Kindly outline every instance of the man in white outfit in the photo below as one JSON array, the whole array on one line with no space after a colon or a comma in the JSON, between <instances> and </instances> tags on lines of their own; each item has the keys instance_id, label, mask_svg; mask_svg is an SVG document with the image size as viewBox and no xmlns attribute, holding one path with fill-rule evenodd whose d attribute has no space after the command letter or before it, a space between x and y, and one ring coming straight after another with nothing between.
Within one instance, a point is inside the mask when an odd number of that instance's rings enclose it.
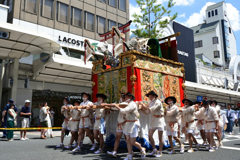
<instances>
[{"instance_id":1,"label":"man in white outfit","mask_svg":"<svg viewBox=\"0 0 240 160\"><path fill-rule=\"evenodd\" d=\"M148 106L145 106L141 101L140 104L142 105L142 109L145 109L147 114L149 114L151 120L149 126L149 140L153 149L153 150L149 155L153 156L160 157L162 156L163 142L163 133L165 126L164 114L164 110L161 102L158 98L158 95L153 91L151 91L145 96L149 97L149 101ZM153 135L156 130L158 130L159 146L159 151L157 151L153 137Z\"/></svg>"},{"instance_id":2,"label":"man in white outfit","mask_svg":"<svg viewBox=\"0 0 240 160\"><path fill-rule=\"evenodd\" d=\"M169 141L171 148L171 152L168 153L171 154L176 154L175 150L174 149L173 144L172 137L178 142L181 147L180 149L180 153L184 153L184 145L183 145L178 137L178 125L177 120L178 122L178 116L179 110L177 106L175 105L176 101L176 98L172 96L165 98L165 103L169 105L165 110L164 112L166 123L166 128Z\"/></svg>"},{"instance_id":3,"label":"man in white outfit","mask_svg":"<svg viewBox=\"0 0 240 160\"><path fill-rule=\"evenodd\" d=\"M136 98L129 92L125 94L125 100L128 104L128 106L124 108L120 108L119 106L114 106L121 111L119 112L126 115L126 121L123 131L126 136L127 145L128 151L128 156L123 160L132 160L133 158L132 151L132 147L134 146L138 148L140 150L141 154L141 158L143 159L146 157L146 153L145 148L141 147L141 146L137 141L136 143L136 138L138 135L138 130L140 126L139 120L139 116L140 116L138 112L138 108L135 102L133 100Z\"/></svg>"},{"instance_id":4,"label":"man in white outfit","mask_svg":"<svg viewBox=\"0 0 240 160\"><path fill-rule=\"evenodd\" d=\"M73 106L70 104L70 99L68 97L64 97L63 100L63 104L64 104L61 109L61 113L63 114L65 118L63 123L62 126L61 137L61 141L60 145L57 145L56 148L60 148L64 147L63 143L64 139L64 134L66 130L70 130L69 125L68 123L71 117L70 112L70 111L69 107Z\"/></svg>"},{"instance_id":5,"label":"man in white outfit","mask_svg":"<svg viewBox=\"0 0 240 160\"><path fill-rule=\"evenodd\" d=\"M192 149L192 143L194 142L196 144L196 148L195 150L198 150L200 146L193 135L196 124L195 121L195 113L194 115L195 109L195 105L192 105L192 101L188 99L183 99L182 102L185 106L185 108L178 111L182 112L182 115L184 120L186 124L185 124L187 131L189 141L189 145L190 147L188 151L188 153L191 153L195 151Z\"/></svg>"}]
</instances>

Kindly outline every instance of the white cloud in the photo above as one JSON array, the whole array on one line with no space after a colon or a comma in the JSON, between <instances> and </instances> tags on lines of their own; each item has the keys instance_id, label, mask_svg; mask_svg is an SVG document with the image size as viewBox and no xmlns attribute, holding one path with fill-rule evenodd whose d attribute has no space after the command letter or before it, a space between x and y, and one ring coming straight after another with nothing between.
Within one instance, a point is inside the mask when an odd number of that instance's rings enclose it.
<instances>
[{"instance_id":1,"label":"white cloud","mask_svg":"<svg viewBox=\"0 0 240 160\"><path fill-rule=\"evenodd\" d=\"M178 6L183 5L185 6L190 5L194 3L194 0L173 0L177 3L174 5Z\"/></svg>"},{"instance_id":2,"label":"white cloud","mask_svg":"<svg viewBox=\"0 0 240 160\"><path fill-rule=\"evenodd\" d=\"M177 17L181 17L185 18L186 16L186 14L184 13L180 15Z\"/></svg>"},{"instance_id":3,"label":"white cloud","mask_svg":"<svg viewBox=\"0 0 240 160\"><path fill-rule=\"evenodd\" d=\"M227 3L226 2L227 8L227 17L228 17L231 24L233 30L235 31L239 31L240 29L240 15L239 10L238 10L233 6L231 5L233 4Z\"/></svg>"},{"instance_id":4,"label":"white cloud","mask_svg":"<svg viewBox=\"0 0 240 160\"><path fill-rule=\"evenodd\" d=\"M133 20L134 19L132 15L135 13L139 14L140 12L141 14L141 10L140 7L136 6L138 5L135 6L130 3L130 20Z\"/></svg>"},{"instance_id":5,"label":"white cloud","mask_svg":"<svg viewBox=\"0 0 240 160\"><path fill-rule=\"evenodd\" d=\"M227 9L227 17L228 17L231 24L233 30L236 31L240 30L240 14L238 10L233 6L229 3L226 3ZM201 9L199 13L195 13L191 14L187 21L185 23L186 26L191 27L195 26L199 24L203 23L203 19L206 17L205 12L206 8L211 5L216 4L212 2L207 2L203 8Z\"/></svg>"},{"instance_id":6,"label":"white cloud","mask_svg":"<svg viewBox=\"0 0 240 160\"><path fill-rule=\"evenodd\" d=\"M190 5L194 3L194 0L174 0L174 2L176 2L175 6L179 6L183 5L184 6ZM157 3L160 4L165 3L163 2L168 2L168 0L157 0Z\"/></svg>"},{"instance_id":7,"label":"white cloud","mask_svg":"<svg viewBox=\"0 0 240 160\"><path fill-rule=\"evenodd\" d=\"M205 6L201 9L199 13L195 13L191 14L191 15L187 21L185 23L186 26L191 27L195 26L199 24L203 23L203 20L205 16L205 10L206 10L208 6L215 4L216 3L211 2L207 2Z\"/></svg>"}]
</instances>

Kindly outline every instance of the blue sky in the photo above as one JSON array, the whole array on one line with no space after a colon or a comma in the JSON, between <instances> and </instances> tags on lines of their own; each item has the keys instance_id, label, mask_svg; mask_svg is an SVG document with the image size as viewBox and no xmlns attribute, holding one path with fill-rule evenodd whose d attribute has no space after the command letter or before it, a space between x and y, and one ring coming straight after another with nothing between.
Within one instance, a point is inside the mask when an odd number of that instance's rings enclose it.
<instances>
[{"instance_id":1,"label":"blue sky","mask_svg":"<svg viewBox=\"0 0 240 160\"><path fill-rule=\"evenodd\" d=\"M206 7L215 3L222 2L219 0L174 0L176 1L176 5L172 8L172 13L174 13L178 12L178 16L176 19L176 21L181 23L189 27L195 26L198 24L203 23L203 16L205 16L205 11ZM225 2L227 6L227 14L235 34L237 42L237 46L240 46L240 4L240 0L226 0ZM129 0L130 2L130 15L134 13L135 12L139 12L140 10L137 6L135 0ZM159 4L160 3L161 3L166 6L168 0L157 0ZM240 47L238 47L238 54L240 54ZM132 24L131 29L132 29L136 28Z\"/></svg>"}]
</instances>

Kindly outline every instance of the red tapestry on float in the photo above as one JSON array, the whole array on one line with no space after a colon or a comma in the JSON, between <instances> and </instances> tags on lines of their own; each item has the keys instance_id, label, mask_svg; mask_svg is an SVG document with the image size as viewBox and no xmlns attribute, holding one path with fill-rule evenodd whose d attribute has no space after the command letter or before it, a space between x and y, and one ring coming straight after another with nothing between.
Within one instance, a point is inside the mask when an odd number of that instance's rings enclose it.
<instances>
[{"instance_id":1,"label":"red tapestry on float","mask_svg":"<svg viewBox=\"0 0 240 160\"><path fill-rule=\"evenodd\" d=\"M135 91L135 101L142 101L141 90L141 78L140 69L136 68L134 68L134 75L136 76L136 80L134 85Z\"/></svg>"},{"instance_id":2,"label":"red tapestry on float","mask_svg":"<svg viewBox=\"0 0 240 160\"><path fill-rule=\"evenodd\" d=\"M181 102L181 107L185 106L184 105L182 102L182 101L184 98L184 90L182 86L183 82L183 78L179 78L179 82L180 94L181 98L180 96Z\"/></svg>"}]
</instances>

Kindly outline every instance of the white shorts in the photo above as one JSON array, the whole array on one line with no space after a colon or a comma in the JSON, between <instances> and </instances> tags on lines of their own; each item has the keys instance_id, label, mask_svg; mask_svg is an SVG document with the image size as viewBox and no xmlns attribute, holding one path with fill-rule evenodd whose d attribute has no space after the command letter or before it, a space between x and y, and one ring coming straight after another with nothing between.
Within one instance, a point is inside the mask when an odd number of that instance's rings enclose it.
<instances>
[{"instance_id":1,"label":"white shorts","mask_svg":"<svg viewBox=\"0 0 240 160\"><path fill-rule=\"evenodd\" d=\"M188 128L187 133L189 133L193 134L194 133L194 129L189 129Z\"/></svg>"},{"instance_id":2,"label":"white shorts","mask_svg":"<svg viewBox=\"0 0 240 160\"><path fill-rule=\"evenodd\" d=\"M200 131L201 130L205 130L205 126L203 125L195 127L198 128L196 129Z\"/></svg>"},{"instance_id":3,"label":"white shorts","mask_svg":"<svg viewBox=\"0 0 240 160\"><path fill-rule=\"evenodd\" d=\"M65 127L62 127L62 129L71 130L69 126Z\"/></svg>"},{"instance_id":4,"label":"white shorts","mask_svg":"<svg viewBox=\"0 0 240 160\"><path fill-rule=\"evenodd\" d=\"M116 129L116 132L121 132L122 134L123 130L120 129Z\"/></svg>"},{"instance_id":5,"label":"white shorts","mask_svg":"<svg viewBox=\"0 0 240 160\"><path fill-rule=\"evenodd\" d=\"M89 128L89 126L82 127L84 126L80 125L79 124L79 128Z\"/></svg>"},{"instance_id":6,"label":"white shorts","mask_svg":"<svg viewBox=\"0 0 240 160\"><path fill-rule=\"evenodd\" d=\"M22 123L22 128L29 128L29 118L24 118L23 117L22 121L21 125Z\"/></svg>"},{"instance_id":7,"label":"white shorts","mask_svg":"<svg viewBox=\"0 0 240 160\"><path fill-rule=\"evenodd\" d=\"M211 132L212 132L216 133L216 129L211 129L209 130L205 130L206 133Z\"/></svg>"},{"instance_id":8,"label":"white shorts","mask_svg":"<svg viewBox=\"0 0 240 160\"><path fill-rule=\"evenodd\" d=\"M132 133L126 133L124 132L125 135L130 135L131 139L132 138L138 137L138 128L139 128L136 124L133 129Z\"/></svg>"},{"instance_id":9,"label":"white shorts","mask_svg":"<svg viewBox=\"0 0 240 160\"><path fill-rule=\"evenodd\" d=\"M178 132L177 131L173 131L173 133L171 130L167 130L167 136L168 136L178 137Z\"/></svg>"},{"instance_id":10,"label":"white shorts","mask_svg":"<svg viewBox=\"0 0 240 160\"><path fill-rule=\"evenodd\" d=\"M162 127L155 128L149 127L149 131L151 129L156 130L157 129L158 131L162 131L166 130Z\"/></svg>"}]
</instances>

